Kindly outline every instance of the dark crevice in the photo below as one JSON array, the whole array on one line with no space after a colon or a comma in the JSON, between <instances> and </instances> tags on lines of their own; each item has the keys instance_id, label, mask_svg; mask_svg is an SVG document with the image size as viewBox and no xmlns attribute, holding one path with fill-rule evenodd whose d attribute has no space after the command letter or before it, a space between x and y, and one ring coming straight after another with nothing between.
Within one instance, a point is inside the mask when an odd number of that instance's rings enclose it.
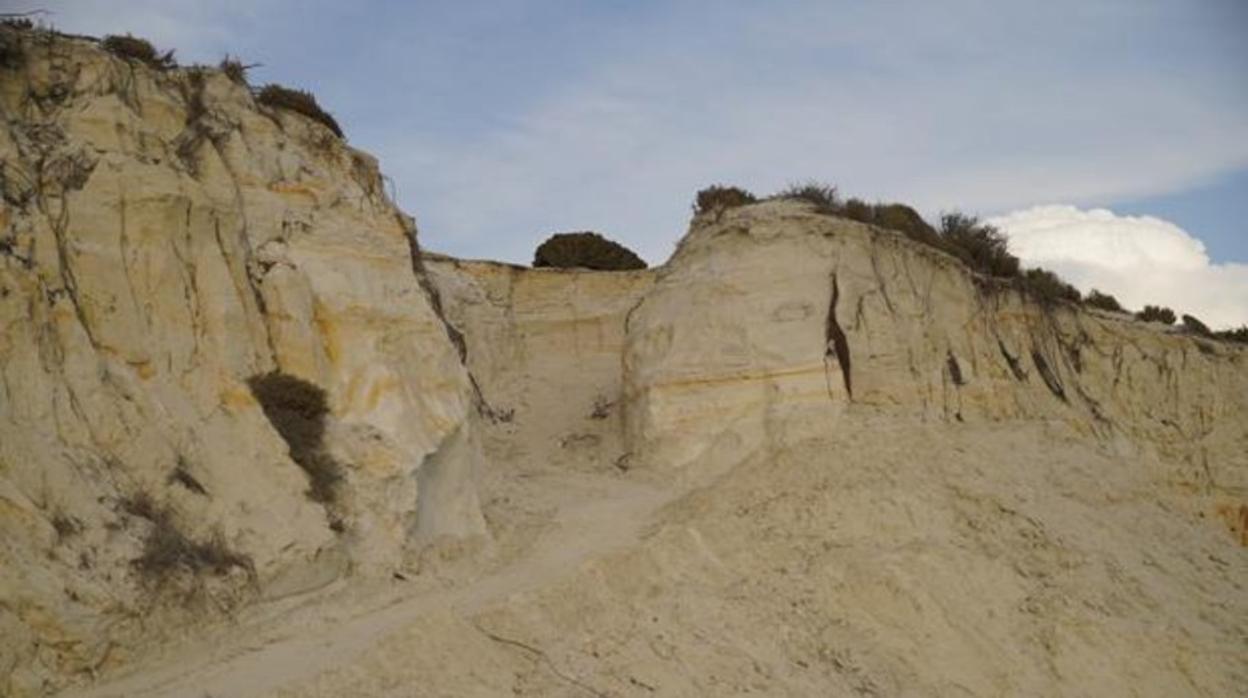
<instances>
[{"instance_id":1,"label":"dark crevice","mask_svg":"<svg viewBox=\"0 0 1248 698\"><path fill-rule=\"evenodd\" d=\"M947 366L952 380L955 386L961 387L966 383L957 359L950 350L947 354Z\"/></svg>"},{"instance_id":2,"label":"dark crevice","mask_svg":"<svg viewBox=\"0 0 1248 698\"><path fill-rule=\"evenodd\" d=\"M1023 369L1017 357L1013 356L1007 349L1002 341L998 340L999 349L1002 355L1005 359L1015 379L1021 382L1027 381L1027 374Z\"/></svg>"},{"instance_id":3,"label":"dark crevice","mask_svg":"<svg viewBox=\"0 0 1248 698\"><path fill-rule=\"evenodd\" d=\"M1063 402L1068 402L1068 398L1062 385L1050 367L1043 355L1037 350L1033 350L1032 355L1033 361L1044 382L1051 392Z\"/></svg>"},{"instance_id":4,"label":"dark crevice","mask_svg":"<svg viewBox=\"0 0 1248 698\"><path fill-rule=\"evenodd\" d=\"M841 368L844 383L848 396L852 400L851 358L847 338L838 322L836 312L839 299L839 286L837 276L834 271L831 276L832 282L832 287L829 307L825 324L825 364L828 359L835 358Z\"/></svg>"},{"instance_id":5,"label":"dark crevice","mask_svg":"<svg viewBox=\"0 0 1248 698\"><path fill-rule=\"evenodd\" d=\"M468 366L466 341L463 333L448 320L445 314L440 293L430 280L423 262L423 257L418 241L416 228L401 213L396 211L396 216L406 235L408 241L411 264L414 276L429 302L432 310L443 326L447 335L468 375L473 392L476 408L480 416L492 423L511 422L514 417L514 409L505 409L492 406L485 397L478 382Z\"/></svg>"}]
</instances>

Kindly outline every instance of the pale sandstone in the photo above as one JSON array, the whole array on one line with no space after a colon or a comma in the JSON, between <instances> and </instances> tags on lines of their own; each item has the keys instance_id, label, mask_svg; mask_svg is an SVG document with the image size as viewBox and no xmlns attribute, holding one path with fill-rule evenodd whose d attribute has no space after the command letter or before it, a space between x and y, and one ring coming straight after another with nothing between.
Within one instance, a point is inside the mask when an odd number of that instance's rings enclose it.
<instances>
[{"instance_id":1,"label":"pale sandstone","mask_svg":"<svg viewBox=\"0 0 1248 698\"><path fill-rule=\"evenodd\" d=\"M186 75L133 68L81 42L57 39L16 78L0 80L9 127L0 134L7 196L17 197L43 162L38 208L5 207L1 219L17 253L0 259L0 523L0 688L35 695L100 672L82 696L738 695L1227 696L1248 685L1245 521L1248 504L1248 351L1084 308L1047 307L977 277L955 260L892 232L817 214L798 202L770 202L697 217L671 261L649 272L538 270L429 255L413 269L408 222L385 198L375 163L300 116L260 111L245 91L216 74L208 78L198 131L186 127ZM197 537L217 530L255 561L259 580L215 579L180 616L139 586L131 567L147 525L117 513L119 497L149 487ZM304 497L305 480L246 388L246 377L278 367L325 386L333 403L328 446L349 471L341 502L332 513ZM211 497L167 482L182 455ZM50 523L58 511L79 518L83 529L59 541ZM184 640L153 648L179 621ZM188 164L175 151L205 135Z\"/></svg>"}]
</instances>

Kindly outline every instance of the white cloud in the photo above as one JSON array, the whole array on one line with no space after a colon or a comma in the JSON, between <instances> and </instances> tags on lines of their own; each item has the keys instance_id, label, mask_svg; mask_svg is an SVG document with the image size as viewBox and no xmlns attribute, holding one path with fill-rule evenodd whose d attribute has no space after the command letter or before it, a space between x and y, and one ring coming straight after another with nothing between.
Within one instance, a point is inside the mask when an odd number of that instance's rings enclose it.
<instances>
[{"instance_id":1,"label":"white cloud","mask_svg":"<svg viewBox=\"0 0 1248 698\"><path fill-rule=\"evenodd\" d=\"M1212 327L1227 327L1248 324L1248 264L1212 264L1201 241L1172 223L1153 217L1120 216L1106 209L1082 210L1070 205L1050 205L1030 208L988 220L1009 236L1011 249L1028 265L1052 269L1085 292L1093 287L1116 296L1126 307L1138 309L1146 304L1162 305L1199 317Z\"/></svg>"}]
</instances>

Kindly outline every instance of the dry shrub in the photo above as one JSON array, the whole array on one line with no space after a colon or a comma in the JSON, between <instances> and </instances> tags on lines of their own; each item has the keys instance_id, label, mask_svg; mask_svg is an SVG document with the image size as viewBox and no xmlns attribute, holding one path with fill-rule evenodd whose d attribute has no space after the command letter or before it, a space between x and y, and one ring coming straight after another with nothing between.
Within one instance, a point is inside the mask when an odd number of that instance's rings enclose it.
<instances>
[{"instance_id":1,"label":"dry shrub","mask_svg":"<svg viewBox=\"0 0 1248 698\"><path fill-rule=\"evenodd\" d=\"M1215 337L1228 341L1248 344L1248 325L1237 328L1219 331L1214 333Z\"/></svg>"},{"instance_id":2,"label":"dry shrub","mask_svg":"<svg viewBox=\"0 0 1248 698\"><path fill-rule=\"evenodd\" d=\"M1103 293L1096 289L1092 289L1084 299L1086 305L1104 310L1118 312L1123 312L1123 308L1114 296Z\"/></svg>"},{"instance_id":3,"label":"dry shrub","mask_svg":"<svg viewBox=\"0 0 1248 698\"><path fill-rule=\"evenodd\" d=\"M21 29L16 27L10 29L9 23L13 20L6 20L3 28L0 28L0 69L18 69L24 65L25 57L21 38L17 32Z\"/></svg>"},{"instance_id":4,"label":"dry shrub","mask_svg":"<svg viewBox=\"0 0 1248 698\"><path fill-rule=\"evenodd\" d=\"M1019 279L1019 286L1023 292L1045 305L1051 305L1062 301L1078 303L1081 299L1081 294L1075 287L1061 279L1058 275L1048 270L1033 268L1026 271Z\"/></svg>"},{"instance_id":5,"label":"dry shrub","mask_svg":"<svg viewBox=\"0 0 1248 698\"><path fill-rule=\"evenodd\" d=\"M127 34L123 36L117 35L108 35L101 42L102 48L122 58L136 60L158 70L168 70L176 67L173 49L160 54L151 43L144 39Z\"/></svg>"},{"instance_id":6,"label":"dry shrub","mask_svg":"<svg viewBox=\"0 0 1248 698\"><path fill-rule=\"evenodd\" d=\"M800 201L812 204L817 213L829 215L839 215L842 209L836 187L812 180L804 183L794 184L777 194L772 198Z\"/></svg>"},{"instance_id":7,"label":"dry shrub","mask_svg":"<svg viewBox=\"0 0 1248 698\"><path fill-rule=\"evenodd\" d=\"M320 107L314 95L309 92L288 88L274 84L270 84L263 87L257 95L257 100L262 104L272 107L294 111L314 120L330 129L338 138L344 138L343 132L334 118Z\"/></svg>"},{"instance_id":8,"label":"dry shrub","mask_svg":"<svg viewBox=\"0 0 1248 698\"><path fill-rule=\"evenodd\" d=\"M291 459L305 471L309 481L308 498L321 503L332 503L336 499L338 483L342 480L343 469L340 463L325 451L323 440L328 409L326 393L321 387L299 378L278 371L251 377L247 383L270 422L287 444Z\"/></svg>"},{"instance_id":9,"label":"dry shrub","mask_svg":"<svg viewBox=\"0 0 1248 698\"><path fill-rule=\"evenodd\" d=\"M542 243L536 250L533 267L582 268L613 271L646 269L647 265L642 259L629 249L594 232L579 232L555 234Z\"/></svg>"},{"instance_id":10,"label":"dry shrub","mask_svg":"<svg viewBox=\"0 0 1248 698\"><path fill-rule=\"evenodd\" d=\"M1177 318L1173 310L1167 307L1146 305L1140 312L1136 313L1136 318L1146 322L1160 322L1167 325L1171 325L1175 323Z\"/></svg>"},{"instance_id":11,"label":"dry shrub","mask_svg":"<svg viewBox=\"0 0 1248 698\"><path fill-rule=\"evenodd\" d=\"M757 198L751 193L743 189L732 186L713 185L698 192L694 205L695 214L700 214L725 210L746 205L757 202Z\"/></svg>"},{"instance_id":12,"label":"dry shrub","mask_svg":"<svg viewBox=\"0 0 1248 698\"><path fill-rule=\"evenodd\" d=\"M982 223L976 217L956 212L942 215L940 237L946 250L963 260L972 269L993 277L1012 278L1018 276L1020 267L1018 258L1008 252L1008 239L993 226Z\"/></svg>"},{"instance_id":13,"label":"dry shrub","mask_svg":"<svg viewBox=\"0 0 1248 698\"><path fill-rule=\"evenodd\" d=\"M1193 315L1184 314L1181 317L1184 330L1190 333L1207 337L1213 336L1213 333L1207 325Z\"/></svg>"},{"instance_id":14,"label":"dry shrub","mask_svg":"<svg viewBox=\"0 0 1248 698\"><path fill-rule=\"evenodd\" d=\"M239 85L244 86L248 85L246 73L251 66L244 65L240 60L227 55L219 64L219 68L230 80Z\"/></svg>"}]
</instances>

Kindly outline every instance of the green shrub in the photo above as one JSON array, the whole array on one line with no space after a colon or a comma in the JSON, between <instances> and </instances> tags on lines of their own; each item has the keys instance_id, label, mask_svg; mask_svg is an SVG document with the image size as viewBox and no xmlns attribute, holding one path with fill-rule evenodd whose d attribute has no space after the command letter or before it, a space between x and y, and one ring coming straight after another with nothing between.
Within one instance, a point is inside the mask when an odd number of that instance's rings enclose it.
<instances>
[{"instance_id":1,"label":"green shrub","mask_svg":"<svg viewBox=\"0 0 1248 698\"><path fill-rule=\"evenodd\" d=\"M1207 325L1192 315L1184 314L1181 317L1184 330L1193 334L1207 337L1214 335Z\"/></svg>"},{"instance_id":2,"label":"green shrub","mask_svg":"<svg viewBox=\"0 0 1248 698\"><path fill-rule=\"evenodd\" d=\"M287 88L276 84L270 84L265 86L257 93L257 101L267 106L294 111L318 122L330 129L338 138L343 138L344 134L335 119L321 108L317 102L315 96L309 92Z\"/></svg>"},{"instance_id":3,"label":"green shrub","mask_svg":"<svg viewBox=\"0 0 1248 698\"><path fill-rule=\"evenodd\" d=\"M738 187L730 186L713 185L698 192L695 199L694 208L695 214L700 214L729 209L750 204L757 202L757 198L751 193Z\"/></svg>"},{"instance_id":4,"label":"green shrub","mask_svg":"<svg viewBox=\"0 0 1248 698\"><path fill-rule=\"evenodd\" d=\"M1237 328L1219 331L1214 333L1214 336L1220 339L1240 343L1248 343L1248 325Z\"/></svg>"},{"instance_id":5,"label":"green shrub","mask_svg":"<svg viewBox=\"0 0 1248 698\"><path fill-rule=\"evenodd\" d=\"M136 60L158 70L167 70L176 67L173 49L160 54L149 41L128 34L124 36L116 35L108 35L101 42L102 48L122 58Z\"/></svg>"},{"instance_id":6,"label":"green shrub","mask_svg":"<svg viewBox=\"0 0 1248 698\"><path fill-rule=\"evenodd\" d=\"M940 238L947 250L964 261L971 268L988 276L1010 278L1018 276L1020 268L1019 259L1008 252L1008 240L997 228L980 222L978 218L957 212L943 214L941 221Z\"/></svg>"},{"instance_id":7,"label":"green shrub","mask_svg":"<svg viewBox=\"0 0 1248 698\"><path fill-rule=\"evenodd\" d=\"M1081 299L1081 295L1078 290L1051 271L1036 268L1026 270L1019 280L1020 288L1026 293L1043 304L1048 305L1063 301L1078 303Z\"/></svg>"},{"instance_id":8,"label":"green shrub","mask_svg":"<svg viewBox=\"0 0 1248 698\"><path fill-rule=\"evenodd\" d=\"M1136 318L1146 322L1160 322L1167 325L1171 325L1175 323L1176 319L1176 314L1169 308L1160 306L1146 305L1140 312L1136 313Z\"/></svg>"},{"instance_id":9,"label":"green shrub","mask_svg":"<svg viewBox=\"0 0 1248 698\"><path fill-rule=\"evenodd\" d=\"M1123 308L1114 296L1103 293L1096 289L1092 289L1084 299L1086 305L1108 311L1123 312Z\"/></svg>"},{"instance_id":10,"label":"green shrub","mask_svg":"<svg viewBox=\"0 0 1248 698\"><path fill-rule=\"evenodd\" d=\"M887 204L875 204L874 209L874 221L876 225L902 232L912 239L939 248L943 248L939 234L936 229L926 222L916 210L909 206L897 202Z\"/></svg>"},{"instance_id":11,"label":"green shrub","mask_svg":"<svg viewBox=\"0 0 1248 698\"><path fill-rule=\"evenodd\" d=\"M251 377L247 383L270 422L287 445L291 459L305 471L309 481L308 497L314 501L328 504L336 500L337 486L343 476L343 469L340 463L325 451L323 440L325 429L325 418L329 412L326 393L321 387L299 378L276 371Z\"/></svg>"},{"instance_id":12,"label":"green shrub","mask_svg":"<svg viewBox=\"0 0 1248 698\"><path fill-rule=\"evenodd\" d=\"M839 215L841 208L836 188L833 186L814 181L810 181L800 184L793 184L772 198L802 201L812 204L818 213L830 215Z\"/></svg>"},{"instance_id":13,"label":"green shrub","mask_svg":"<svg viewBox=\"0 0 1248 698\"><path fill-rule=\"evenodd\" d=\"M584 268L598 270L631 270L644 269L648 266L644 261L629 249L596 233L587 231L581 232L555 234L542 243L536 250L533 267Z\"/></svg>"}]
</instances>

